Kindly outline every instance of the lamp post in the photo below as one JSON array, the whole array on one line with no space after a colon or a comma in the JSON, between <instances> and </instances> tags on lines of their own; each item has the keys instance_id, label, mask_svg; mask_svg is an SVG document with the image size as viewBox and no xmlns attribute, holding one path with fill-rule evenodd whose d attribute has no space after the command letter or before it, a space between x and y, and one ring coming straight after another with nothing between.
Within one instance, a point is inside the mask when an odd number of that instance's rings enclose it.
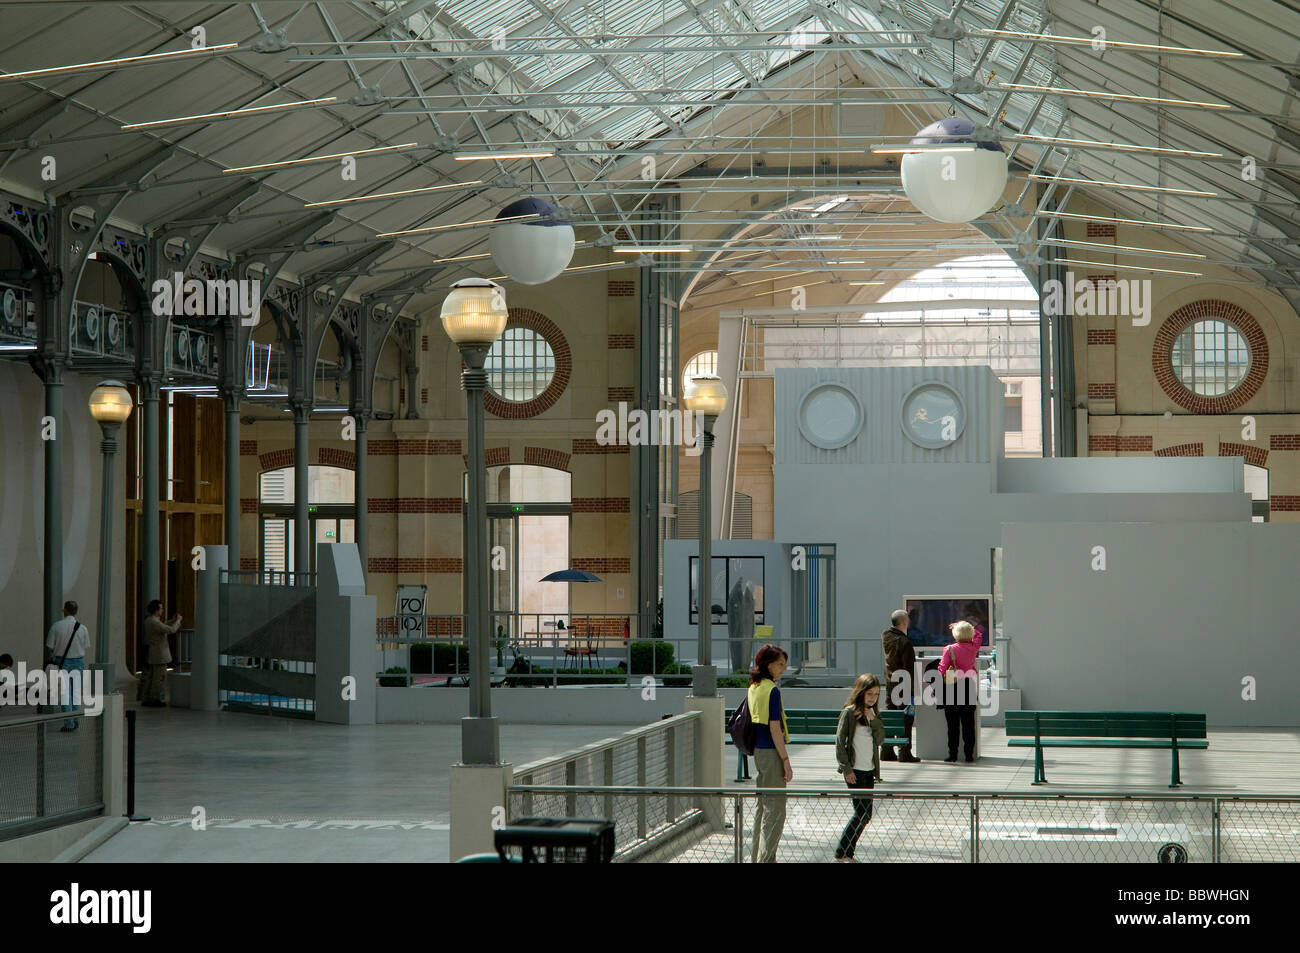
<instances>
[{"instance_id":1,"label":"lamp post","mask_svg":"<svg viewBox=\"0 0 1300 953\"><path fill-rule=\"evenodd\" d=\"M717 692L717 670L711 659L712 574L711 567L711 502L710 487L711 453L714 441L713 426L725 408L728 396L724 382L716 375L703 375L692 378L684 387L682 401L687 413L698 414L703 424L699 437L703 443L700 461L698 570L697 577L698 660L692 671L692 695L699 697L715 697Z\"/></svg>"},{"instance_id":2,"label":"lamp post","mask_svg":"<svg viewBox=\"0 0 1300 953\"><path fill-rule=\"evenodd\" d=\"M459 350L465 365L460 379L467 398L468 440L468 495L464 526L465 543L463 569L465 631L469 645L470 665L469 717L462 719L462 763L468 765L494 765L499 763L497 720L491 716L489 669L490 615L488 577L490 569L487 541L485 449L484 444L484 390L488 384L484 366L487 354L504 330L509 316L502 287L485 279L473 278L456 282L441 307L441 319L445 331Z\"/></svg>"},{"instance_id":3,"label":"lamp post","mask_svg":"<svg viewBox=\"0 0 1300 953\"><path fill-rule=\"evenodd\" d=\"M110 570L112 559L113 525L113 482L114 456L117 450L117 434L120 427L129 417L133 409L133 401L130 393L120 381L106 380L96 386L89 397L89 407L92 417L99 423L102 433L101 449L103 457L100 546L96 631L96 667L103 669L106 682L113 677L110 649L109 627L111 592Z\"/></svg>"}]
</instances>

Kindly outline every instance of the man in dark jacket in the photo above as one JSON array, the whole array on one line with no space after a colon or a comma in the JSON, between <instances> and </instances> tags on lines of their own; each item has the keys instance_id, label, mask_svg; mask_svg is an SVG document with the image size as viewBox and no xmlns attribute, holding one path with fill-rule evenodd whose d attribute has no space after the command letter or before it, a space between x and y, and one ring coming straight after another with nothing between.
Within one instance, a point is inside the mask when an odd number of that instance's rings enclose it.
<instances>
[{"instance_id":1,"label":"man in dark jacket","mask_svg":"<svg viewBox=\"0 0 1300 953\"><path fill-rule=\"evenodd\" d=\"M908 637L909 617L907 611L900 608L891 614L891 627L882 632L882 641L886 674L886 706L896 710L909 708L917 686L913 685L916 655L912 640ZM906 714L904 718L904 731L907 742L896 755L894 746L882 746L881 759L915 763L921 760L913 755L911 743L914 715ZM901 703L895 701L896 678L902 681L902 672L906 674L904 698Z\"/></svg>"}]
</instances>

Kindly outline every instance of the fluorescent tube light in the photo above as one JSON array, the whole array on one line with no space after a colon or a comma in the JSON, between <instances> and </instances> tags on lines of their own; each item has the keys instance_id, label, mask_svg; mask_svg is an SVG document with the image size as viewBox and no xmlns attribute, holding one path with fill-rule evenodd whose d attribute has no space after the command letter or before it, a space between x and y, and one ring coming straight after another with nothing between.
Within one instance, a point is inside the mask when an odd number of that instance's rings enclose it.
<instances>
[{"instance_id":1,"label":"fluorescent tube light","mask_svg":"<svg viewBox=\"0 0 1300 953\"><path fill-rule=\"evenodd\" d=\"M906 154L924 152L953 153L958 152L973 152L977 148L975 144L962 144L911 145L907 146L885 146L875 147L871 149L872 154L884 155L889 154Z\"/></svg>"},{"instance_id":2,"label":"fluorescent tube light","mask_svg":"<svg viewBox=\"0 0 1300 953\"><path fill-rule=\"evenodd\" d=\"M1106 47L1151 51L1169 55L1201 55L1232 58L1240 58L1245 55L1240 52L1224 50L1211 50L1111 40L1107 39L1104 43ZM1070 45L1091 45L1099 43L1099 38L1095 36L1083 37L1064 36L989 28L977 31L985 35L1024 38L1049 44Z\"/></svg>"},{"instance_id":3,"label":"fluorescent tube light","mask_svg":"<svg viewBox=\"0 0 1300 953\"><path fill-rule=\"evenodd\" d=\"M481 180L471 180L466 182L454 183L380 193L308 203L303 207L310 208L341 205L367 201L381 200L391 198L439 191L464 187L470 187L483 184Z\"/></svg>"},{"instance_id":4,"label":"fluorescent tube light","mask_svg":"<svg viewBox=\"0 0 1300 953\"><path fill-rule=\"evenodd\" d=\"M499 223L534 219L542 217L539 213L531 213L526 215L512 216L458 223L454 223L381 233L376 236L380 238L393 237L415 234L421 234L445 230L488 225Z\"/></svg>"},{"instance_id":5,"label":"fluorescent tube light","mask_svg":"<svg viewBox=\"0 0 1300 953\"><path fill-rule=\"evenodd\" d=\"M1108 187L1138 191L1144 191L1210 197L1217 197L1219 193L1200 190L1181 189L1165 187L1147 186L1137 184L1087 179L1083 178L1054 176L1031 173L1028 178L1037 180L1063 182L1089 186L1097 186Z\"/></svg>"},{"instance_id":6,"label":"fluorescent tube light","mask_svg":"<svg viewBox=\"0 0 1300 953\"><path fill-rule=\"evenodd\" d=\"M1126 265L1117 263L1099 262L1056 257L1055 262L1088 266L1103 269L1110 269L1133 270L1196 277L1202 276L1201 272L1196 272L1157 268L1145 266Z\"/></svg>"},{"instance_id":7,"label":"fluorescent tube light","mask_svg":"<svg viewBox=\"0 0 1300 953\"><path fill-rule=\"evenodd\" d=\"M613 252L617 254L644 254L667 253L687 253L693 250L691 245L663 245L661 246L623 246L612 248Z\"/></svg>"},{"instance_id":8,"label":"fluorescent tube light","mask_svg":"<svg viewBox=\"0 0 1300 953\"><path fill-rule=\"evenodd\" d=\"M187 49L124 57L114 59L0 74L0 80L17 80L85 70L111 69L123 66L143 65L222 52L238 47L238 43L226 43L198 49Z\"/></svg>"},{"instance_id":9,"label":"fluorescent tube light","mask_svg":"<svg viewBox=\"0 0 1300 953\"><path fill-rule=\"evenodd\" d=\"M1141 220L1090 215L1057 211L1044 211L1037 214L1047 217L1055 217L1112 224L1120 224L1136 226L1207 232L1214 231L1210 227Z\"/></svg>"},{"instance_id":10,"label":"fluorescent tube light","mask_svg":"<svg viewBox=\"0 0 1300 953\"><path fill-rule=\"evenodd\" d=\"M254 107L247 107L231 110L136 123L125 124L120 127L124 130L154 128L167 125L235 118L257 115L294 108L320 105L337 101L337 97L330 96L317 99Z\"/></svg>"},{"instance_id":11,"label":"fluorescent tube light","mask_svg":"<svg viewBox=\"0 0 1300 953\"><path fill-rule=\"evenodd\" d=\"M1100 90L1086 90L1064 87L1002 82L997 85L1001 88L1067 96L1094 97L1115 100L1150 103L1175 107L1193 107L1226 110L1235 108L1231 104L1181 100L1162 97L1151 97L1129 94L1122 94Z\"/></svg>"},{"instance_id":12,"label":"fluorescent tube light","mask_svg":"<svg viewBox=\"0 0 1300 953\"><path fill-rule=\"evenodd\" d=\"M1207 255L1194 253L1150 249L1141 247L1088 241L1049 238L1045 240L1051 244L1068 246L1091 247L1100 248L1108 250L1117 250L1147 252L1158 252L1162 255L1191 258L1206 259Z\"/></svg>"},{"instance_id":13,"label":"fluorescent tube light","mask_svg":"<svg viewBox=\"0 0 1300 953\"><path fill-rule=\"evenodd\" d=\"M333 160L353 156L372 154L390 151L408 149L417 147L418 143L412 142L398 145L356 150L333 154L305 157L231 168L223 170L223 174L246 172Z\"/></svg>"},{"instance_id":14,"label":"fluorescent tube light","mask_svg":"<svg viewBox=\"0 0 1300 953\"><path fill-rule=\"evenodd\" d=\"M484 153L471 153L453 156L454 160L459 162L474 161L486 161L510 159L534 159L549 158L554 156L554 151L518 151L520 152Z\"/></svg>"}]
</instances>

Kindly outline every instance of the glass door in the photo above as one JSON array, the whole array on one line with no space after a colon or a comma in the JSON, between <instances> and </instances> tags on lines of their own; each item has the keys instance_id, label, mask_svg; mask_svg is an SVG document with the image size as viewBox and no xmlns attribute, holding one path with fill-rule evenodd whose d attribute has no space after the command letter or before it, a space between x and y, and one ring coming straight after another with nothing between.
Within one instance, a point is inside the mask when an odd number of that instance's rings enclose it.
<instances>
[{"instance_id":1,"label":"glass door","mask_svg":"<svg viewBox=\"0 0 1300 953\"><path fill-rule=\"evenodd\" d=\"M489 516L488 525L490 610L492 614L494 639L503 638L510 642L517 641L522 634L536 632L536 623L529 620L519 620L516 615L518 601L518 521L514 515L504 516Z\"/></svg>"}]
</instances>

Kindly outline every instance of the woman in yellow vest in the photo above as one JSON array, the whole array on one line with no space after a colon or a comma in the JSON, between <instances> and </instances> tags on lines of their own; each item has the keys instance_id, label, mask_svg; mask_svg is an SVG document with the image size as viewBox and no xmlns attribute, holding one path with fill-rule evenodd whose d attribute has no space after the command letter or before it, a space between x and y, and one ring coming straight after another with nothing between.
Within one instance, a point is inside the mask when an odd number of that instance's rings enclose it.
<instances>
[{"instance_id":1,"label":"woman in yellow vest","mask_svg":"<svg viewBox=\"0 0 1300 953\"><path fill-rule=\"evenodd\" d=\"M747 700L751 719L755 729L755 744L756 788L784 788L794 778L787 748L789 736L785 713L777 683L788 665L788 656L785 650L767 643L758 651L750 676ZM784 793L759 796L755 814L751 862L775 863L778 842L782 834L786 815Z\"/></svg>"}]
</instances>

